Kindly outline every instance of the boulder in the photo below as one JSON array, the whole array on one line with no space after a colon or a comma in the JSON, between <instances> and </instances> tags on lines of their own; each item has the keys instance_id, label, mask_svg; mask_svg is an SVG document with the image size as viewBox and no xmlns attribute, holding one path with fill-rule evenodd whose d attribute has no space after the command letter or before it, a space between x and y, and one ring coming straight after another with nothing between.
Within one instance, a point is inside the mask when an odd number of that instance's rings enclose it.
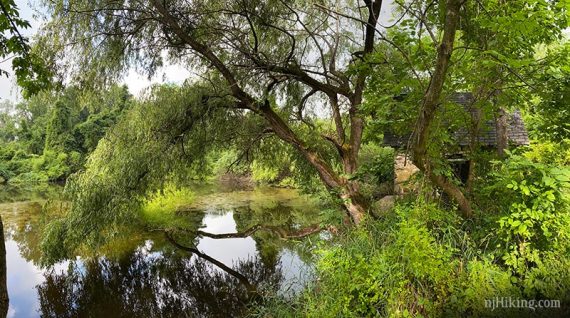
<instances>
[{"instance_id":1,"label":"boulder","mask_svg":"<svg viewBox=\"0 0 570 318\"><path fill-rule=\"evenodd\" d=\"M403 154L398 154L395 159L394 168L395 179L394 182L394 193L398 194L402 194L412 192L415 186L410 182L412 176L420 170L411 162L410 158L408 158Z\"/></svg>"},{"instance_id":2,"label":"boulder","mask_svg":"<svg viewBox=\"0 0 570 318\"><path fill-rule=\"evenodd\" d=\"M394 207L396 200L398 196L394 195L387 195L382 198L374 203L372 207L374 212L377 216L381 216L384 215Z\"/></svg>"}]
</instances>

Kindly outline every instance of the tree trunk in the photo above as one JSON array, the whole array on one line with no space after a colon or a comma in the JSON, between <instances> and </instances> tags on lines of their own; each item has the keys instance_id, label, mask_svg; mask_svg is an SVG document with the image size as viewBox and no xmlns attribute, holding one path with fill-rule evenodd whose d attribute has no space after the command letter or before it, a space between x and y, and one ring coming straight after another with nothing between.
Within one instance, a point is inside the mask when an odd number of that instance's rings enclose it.
<instances>
[{"instance_id":1,"label":"tree trunk","mask_svg":"<svg viewBox=\"0 0 570 318\"><path fill-rule=\"evenodd\" d=\"M295 147L316 170L321 180L327 188L334 193L338 193L343 202L342 206L355 224L359 224L365 216L367 209L366 201L360 193L359 186L357 181L351 181L339 176L318 154L310 149L305 144L291 129L273 109L268 105L264 105L259 108L261 113L274 132L279 138ZM342 149L343 162L345 173L352 174L357 168L357 154L351 149Z\"/></svg>"},{"instance_id":2,"label":"tree trunk","mask_svg":"<svg viewBox=\"0 0 570 318\"><path fill-rule=\"evenodd\" d=\"M477 151L479 147L479 138L481 119L482 116L480 108L473 108L475 103L475 98L473 102L472 102L469 110L471 118L470 140L469 145L470 157L468 163L468 171L467 178L465 184L466 193L469 194L472 192L473 183L475 175L475 161L474 155Z\"/></svg>"},{"instance_id":3,"label":"tree trunk","mask_svg":"<svg viewBox=\"0 0 570 318\"><path fill-rule=\"evenodd\" d=\"M427 175L432 182L457 202L462 213L466 217L471 217L473 213L470 203L462 192L460 188L444 176L434 174L427 154L428 142L431 125L440 104L440 99L448 69L454 45L456 31L459 23L459 13L461 5L461 0L448 0L446 3L446 14L442 41L438 46L436 64L431 80L430 84L424 96L418 120L413 143L413 161L415 165Z\"/></svg>"},{"instance_id":4,"label":"tree trunk","mask_svg":"<svg viewBox=\"0 0 570 318\"><path fill-rule=\"evenodd\" d=\"M2 219L0 215L0 238L1 242L0 247L0 317L6 317L8 312L9 306L9 300L7 286L7 277L6 256L6 252L4 238L4 232Z\"/></svg>"},{"instance_id":5,"label":"tree trunk","mask_svg":"<svg viewBox=\"0 0 570 318\"><path fill-rule=\"evenodd\" d=\"M439 187L448 195L456 201L464 217L470 218L473 214L472 209L470 205L470 201L466 197L458 186L453 183L447 178L443 176L430 173L429 175L430 181Z\"/></svg>"},{"instance_id":6,"label":"tree trunk","mask_svg":"<svg viewBox=\"0 0 570 318\"><path fill-rule=\"evenodd\" d=\"M497 112L496 121L497 154L502 158L505 156L505 151L508 147L507 117L508 118L505 108L499 107Z\"/></svg>"},{"instance_id":7,"label":"tree trunk","mask_svg":"<svg viewBox=\"0 0 570 318\"><path fill-rule=\"evenodd\" d=\"M353 222L357 225L361 223L365 216L367 212L367 206L366 201L359 191L358 183L355 181L347 181L347 183L344 187L343 191L341 194L341 198L343 201L343 205L350 217Z\"/></svg>"}]
</instances>

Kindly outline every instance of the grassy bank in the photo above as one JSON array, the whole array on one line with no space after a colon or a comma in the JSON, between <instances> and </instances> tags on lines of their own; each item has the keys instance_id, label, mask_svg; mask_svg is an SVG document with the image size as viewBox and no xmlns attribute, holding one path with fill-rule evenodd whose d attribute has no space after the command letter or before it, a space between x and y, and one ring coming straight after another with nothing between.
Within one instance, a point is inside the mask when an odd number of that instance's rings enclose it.
<instances>
[{"instance_id":1,"label":"grassy bank","mask_svg":"<svg viewBox=\"0 0 570 318\"><path fill-rule=\"evenodd\" d=\"M510 297L514 299L545 299L560 300L562 308L570 303L570 259L567 240L541 249L538 243L527 241L526 248L512 250L499 222L481 217L484 221L466 221L432 203L402 200L383 220L369 220L362 227L346 229L332 241L319 246L316 266L317 279L292 301L276 297L252 309L252 315L256 317L484 317L564 317L567 307L561 309L497 308L492 310L485 301L501 297ZM523 242L517 242L517 247L525 246ZM510 262L513 256L518 262ZM555 235L565 235L560 232Z\"/></svg>"}]
</instances>

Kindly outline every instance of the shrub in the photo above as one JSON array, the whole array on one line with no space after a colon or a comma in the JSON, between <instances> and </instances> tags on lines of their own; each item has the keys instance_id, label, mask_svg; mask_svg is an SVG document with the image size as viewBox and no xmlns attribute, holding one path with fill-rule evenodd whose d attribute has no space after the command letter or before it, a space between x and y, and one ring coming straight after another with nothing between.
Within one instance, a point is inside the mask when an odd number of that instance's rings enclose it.
<instances>
[{"instance_id":1,"label":"shrub","mask_svg":"<svg viewBox=\"0 0 570 318\"><path fill-rule=\"evenodd\" d=\"M534 162L548 164L563 166L570 166L570 139L566 139L559 142L555 142L547 140L533 141L532 146L529 150L524 153L524 156Z\"/></svg>"},{"instance_id":2,"label":"shrub","mask_svg":"<svg viewBox=\"0 0 570 318\"><path fill-rule=\"evenodd\" d=\"M11 183L32 183L54 181L63 181L72 173L78 170L82 166L83 158L81 154L77 152L70 152L70 153L51 151L47 151L42 155L17 155L12 160L5 162L0 162L0 170L3 170L5 175L9 177Z\"/></svg>"},{"instance_id":3,"label":"shrub","mask_svg":"<svg viewBox=\"0 0 570 318\"><path fill-rule=\"evenodd\" d=\"M397 208L396 215L384 222L372 222L361 228L349 230L336 245L323 248L316 266L319 279L314 288L306 293L302 301L309 316L318 317L359 317L382 316L433 316L443 311L445 302L450 292L449 286L455 277L458 261L452 259L453 249L439 243L428 227L434 220L422 219L424 206L403 205Z\"/></svg>"},{"instance_id":4,"label":"shrub","mask_svg":"<svg viewBox=\"0 0 570 318\"><path fill-rule=\"evenodd\" d=\"M141 215L144 222L151 226L163 228L183 227L187 224L188 219L176 213L181 209L181 208L190 204L194 199L194 193L190 190L186 188L176 188L175 186L168 184L163 190L154 192L145 199L141 211Z\"/></svg>"},{"instance_id":5,"label":"shrub","mask_svg":"<svg viewBox=\"0 0 570 318\"><path fill-rule=\"evenodd\" d=\"M529 268L538 266L545 252L557 250L565 252L570 233L569 195L570 185L570 169L557 167L531 161L527 158L519 155L512 155L503 162L497 162L497 172L493 174L490 181L494 183L490 188L497 198L502 198L498 201L505 210L498 220L499 227L497 232L501 240L501 247L503 252L502 259L518 276L524 276Z\"/></svg>"},{"instance_id":6,"label":"shrub","mask_svg":"<svg viewBox=\"0 0 570 318\"><path fill-rule=\"evenodd\" d=\"M457 313L463 313L473 317L488 316L492 316L493 312L488 308L485 307L485 300L490 300L496 297L509 296L514 298L521 297L521 293L512 282L512 276L510 272L493 263L492 259L488 258L482 259L473 259L467 263L464 270L458 278L452 285L452 291L450 296L448 305L445 310L450 317ZM504 312L497 312L494 316L501 316L505 314Z\"/></svg>"},{"instance_id":7,"label":"shrub","mask_svg":"<svg viewBox=\"0 0 570 318\"><path fill-rule=\"evenodd\" d=\"M359 159L360 165L355 177L361 181L361 189L365 196L372 198L377 198L390 193L393 191L394 169L394 150L389 147L381 147L375 144L364 144L360 152Z\"/></svg>"},{"instance_id":8,"label":"shrub","mask_svg":"<svg viewBox=\"0 0 570 318\"><path fill-rule=\"evenodd\" d=\"M7 166L4 162L0 162L0 177L2 181L0 181L0 183L4 182L12 177L13 173L9 170Z\"/></svg>"},{"instance_id":9,"label":"shrub","mask_svg":"<svg viewBox=\"0 0 570 318\"><path fill-rule=\"evenodd\" d=\"M254 160L251 166L252 175L252 179L256 182L267 183L271 183L277 181L280 173L280 168L275 165L272 166L266 165L258 161Z\"/></svg>"},{"instance_id":10,"label":"shrub","mask_svg":"<svg viewBox=\"0 0 570 318\"><path fill-rule=\"evenodd\" d=\"M48 176L45 173L41 172L26 172L28 173L23 173L9 180L9 182L14 184L21 183L33 183L44 182L48 182L49 180Z\"/></svg>"},{"instance_id":11,"label":"shrub","mask_svg":"<svg viewBox=\"0 0 570 318\"><path fill-rule=\"evenodd\" d=\"M360 166L358 176L366 181L376 183L391 182L394 177L394 149L389 147L381 147L375 144L367 144L363 145L359 155Z\"/></svg>"}]
</instances>

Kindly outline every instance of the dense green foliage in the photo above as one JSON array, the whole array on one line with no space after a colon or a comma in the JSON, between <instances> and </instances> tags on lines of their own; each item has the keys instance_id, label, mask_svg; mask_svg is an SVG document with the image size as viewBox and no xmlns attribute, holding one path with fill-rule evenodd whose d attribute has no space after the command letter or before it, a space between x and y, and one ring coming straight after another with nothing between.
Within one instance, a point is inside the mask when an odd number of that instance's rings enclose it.
<instances>
[{"instance_id":1,"label":"dense green foliage","mask_svg":"<svg viewBox=\"0 0 570 318\"><path fill-rule=\"evenodd\" d=\"M87 155L94 150L98 142L104 135L107 129L117 121L123 111L128 108L132 98L129 94L126 87L114 86L103 94L95 94L95 92L84 92L76 88L69 88L60 94L56 93L44 92L14 106L7 102L0 113L4 125L0 130L0 175L4 180L12 183L29 182L63 181L72 173L77 171L82 167Z\"/></svg>"},{"instance_id":2,"label":"dense green foliage","mask_svg":"<svg viewBox=\"0 0 570 318\"><path fill-rule=\"evenodd\" d=\"M317 257L316 267L318 279L291 303L278 297L270 299L267 304L251 309L255 316L290 317L438 317L442 316L483 317L564 317L570 288L570 167L567 161L567 147L546 142L538 143L527 149L519 149L503 161L493 161L492 166L477 184L475 196L481 210L475 220L468 221L449 213L447 206L432 200L428 189L402 200L380 220L370 220L360 228L349 228L330 242L324 242L316 249ZM533 300L548 299L559 300L563 309L525 308L492 308L484 302L496 297ZM543 151L557 147L565 151Z\"/></svg>"},{"instance_id":3,"label":"dense green foliage","mask_svg":"<svg viewBox=\"0 0 570 318\"><path fill-rule=\"evenodd\" d=\"M158 228L188 228L188 218L176 215L180 210L182 208L189 205L193 201L195 196L193 192L185 188L177 188L171 185L165 187L165 189L151 194L144 200L141 210L142 215L141 218L150 226Z\"/></svg>"},{"instance_id":4,"label":"dense green foliage","mask_svg":"<svg viewBox=\"0 0 570 318\"><path fill-rule=\"evenodd\" d=\"M528 124L533 128L532 132L536 138L561 142L570 138L570 52L570 45L567 41L560 44L551 46L543 50L538 50L537 55L543 58L550 59L549 68L543 70L539 73L538 80L541 84L539 94L531 105L529 110L532 114L528 119Z\"/></svg>"}]
</instances>

